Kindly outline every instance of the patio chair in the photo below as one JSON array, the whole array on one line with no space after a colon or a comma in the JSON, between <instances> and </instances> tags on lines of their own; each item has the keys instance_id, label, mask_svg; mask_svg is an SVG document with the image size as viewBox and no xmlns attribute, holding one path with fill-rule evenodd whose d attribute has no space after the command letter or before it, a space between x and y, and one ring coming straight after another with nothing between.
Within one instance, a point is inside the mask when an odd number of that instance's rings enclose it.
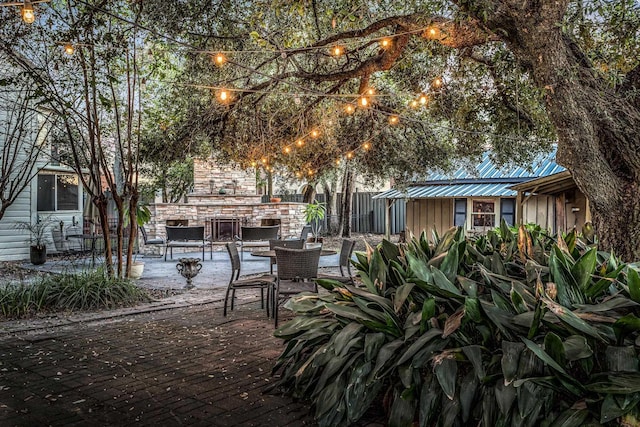
<instances>
[{"instance_id":1,"label":"patio chair","mask_svg":"<svg viewBox=\"0 0 640 427\"><path fill-rule=\"evenodd\" d=\"M279 248L275 248L277 266L278 264L276 286L272 296L272 308L276 328L278 325L278 311L281 300L286 300L292 295L305 291L317 292L317 285L313 279L317 277L318 265L321 252L321 247L310 249L299 249Z\"/></svg>"},{"instance_id":2,"label":"patio chair","mask_svg":"<svg viewBox=\"0 0 640 427\"><path fill-rule=\"evenodd\" d=\"M351 270L351 256L356 243L354 240L344 239L342 243L339 260L340 275L324 274L319 274L318 279L329 279L338 281L347 284L354 284L354 279ZM345 269L347 273L345 276Z\"/></svg>"},{"instance_id":3,"label":"patio chair","mask_svg":"<svg viewBox=\"0 0 640 427\"><path fill-rule=\"evenodd\" d=\"M143 226L139 226L140 235L142 236L144 246L150 245L148 246L160 245L162 248L165 244L165 240L161 238L156 237L154 238L149 238L145 229ZM159 257L163 256L160 254L161 255L156 255Z\"/></svg>"},{"instance_id":4,"label":"patio chair","mask_svg":"<svg viewBox=\"0 0 640 427\"><path fill-rule=\"evenodd\" d=\"M231 262L231 277L225 295L223 316L227 316L227 309L229 294L231 294L231 311L234 307L235 293L236 289L260 289L261 299L261 308L265 308L265 301L264 290L267 289L267 316L270 316L269 307L269 302L272 289L275 287L276 277L272 275L265 274L258 276L240 278L241 264L236 242L228 242L226 246Z\"/></svg>"},{"instance_id":5,"label":"patio chair","mask_svg":"<svg viewBox=\"0 0 640 427\"><path fill-rule=\"evenodd\" d=\"M312 229L311 225L304 225L299 236L294 235L290 235L287 239L288 240L301 240L305 243L309 234L312 230Z\"/></svg>"},{"instance_id":6,"label":"patio chair","mask_svg":"<svg viewBox=\"0 0 640 427\"><path fill-rule=\"evenodd\" d=\"M303 249L305 242L301 240L275 240L271 239L273 240L269 240L269 250L273 250L277 247L281 247L295 249ZM270 273L273 274L273 266L276 265L276 257L272 257L270 260Z\"/></svg>"},{"instance_id":7,"label":"patio chair","mask_svg":"<svg viewBox=\"0 0 640 427\"><path fill-rule=\"evenodd\" d=\"M81 229L69 227L64 231L54 227L51 231L54 243L56 249L56 253L62 261L67 261L74 264L86 257L91 255L91 249L86 248Z\"/></svg>"}]
</instances>

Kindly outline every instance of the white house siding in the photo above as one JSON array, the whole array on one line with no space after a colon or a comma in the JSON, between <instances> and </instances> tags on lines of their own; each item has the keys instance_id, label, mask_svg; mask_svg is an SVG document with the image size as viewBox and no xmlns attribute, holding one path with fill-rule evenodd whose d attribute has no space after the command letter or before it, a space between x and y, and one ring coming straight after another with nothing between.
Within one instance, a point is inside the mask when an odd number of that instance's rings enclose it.
<instances>
[{"instance_id":1,"label":"white house siding","mask_svg":"<svg viewBox=\"0 0 640 427\"><path fill-rule=\"evenodd\" d=\"M533 223L540 225L543 229L547 229L554 232L555 226L554 227L555 214L554 197L541 195L531 197L527 200L522 207L523 221L524 224ZM520 209L519 205L516 209Z\"/></svg>"},{"instance_id":2,"label":"white house siding","mask_svg":"<svg viewBox=\"0 0 640 427\"><path fill-rule=\"evenodd\" d=\"M17 229L15 227L17 221L29 221L31 217L31 205L30 190L28 186L27 191L23 191L12 205L8 208L0 222L0 261L17 260L27 259L29 256L28 233Z\"/></svg>"}]
</instances>

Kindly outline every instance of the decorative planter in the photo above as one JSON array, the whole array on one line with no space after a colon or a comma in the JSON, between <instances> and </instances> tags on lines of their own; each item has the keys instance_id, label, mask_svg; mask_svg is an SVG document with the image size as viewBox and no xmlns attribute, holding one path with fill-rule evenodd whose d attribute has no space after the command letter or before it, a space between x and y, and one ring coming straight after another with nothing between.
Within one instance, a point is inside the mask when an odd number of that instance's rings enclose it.
<instances>
[{"instance_id":1,"label":"decorative planter","mask_svg":"<svg viewBox=\"0 0 640 427\"><path fill-rule=\"evenodd\" d=\"M279 203L281 202L281 198L277 197L272 197L271 199L270 197L270 202L275 203Z\"/></svg>"},{"instance_id":2,"label":"decorative planter","mask_svg":"<svg viewBox=\"0 0 640 427\"><path fill-rule=\"evenodd\" d=\"M185 289L189 290L195 287L192 283L192 278L196 276L199 272L202 267L201 260L198 258L180 258L176 266L177 269L180 274L187 279Z\"/></svg>"},{"instance_id":3,"label":"decorative planter","mask_svg":"<svg viewBox=\"0 0 640 427\"><path fill-rule=\"evenodd\" d=\"M134 262L131 264L131 268L129 276L130 279L137 279L141 278L142 275L144 270L144 263L142 262Z\"/></svg>"},{"instance_id":4,"label":"decorative planter","mask_svg":"<svg viewBox=\"0 0 640 427\"><path fill-rule=\"evenodd\" d=\"M30 260L32 264L37 265L43 265L46 261L46 246L42 245L43 246L30 246Z\"/></svg>"}]
</instances>

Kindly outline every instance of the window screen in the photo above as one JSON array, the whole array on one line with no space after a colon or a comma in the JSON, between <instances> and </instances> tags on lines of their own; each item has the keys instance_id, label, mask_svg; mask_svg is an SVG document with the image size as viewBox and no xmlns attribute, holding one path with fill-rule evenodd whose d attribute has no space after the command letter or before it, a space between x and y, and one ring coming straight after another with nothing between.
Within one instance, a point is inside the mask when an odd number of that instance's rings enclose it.
<instances>
[{"instance_id":1,"label":"window screen","mask_svg":"<svg viewBox=\"0 0 640 427\"><path fill-rule=\"evenodd\" d=\"M466 218L467 200L465 199L455 199L454 204L454 226L464 226L466 222Z\"/></svg>"}]
</instances>

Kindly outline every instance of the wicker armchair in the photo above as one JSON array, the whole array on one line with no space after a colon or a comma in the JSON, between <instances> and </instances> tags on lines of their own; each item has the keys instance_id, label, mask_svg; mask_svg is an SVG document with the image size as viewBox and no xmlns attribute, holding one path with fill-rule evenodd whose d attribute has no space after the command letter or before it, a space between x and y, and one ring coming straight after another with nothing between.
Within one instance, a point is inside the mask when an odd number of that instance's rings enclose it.
<instances>
[{"instance_id":1,"label":"wicker armchair","mask_svg":"<svg viewBox=\"0 0 640 427\"><path fill-rule=\"evenodd\" d=\"M277 247L281 247L293 249L303 249L304 247L305 241L301 240L275 240L271 239L273 240L269 240L269 250L273 250ZM273 274L273 266L276 265L276 260L274 256L270 260L270 273Z\"/></svg>"},{"instance_id":2,"label":"wicker armchair","mask_svg":"<svg viewBox=\"0 0 640 427\"><path fill-rule=\"evenodd\" d=\"M241 266L240 258L237 247L235 242L228 242L226 246L230 258L232 270L231 277L225 295L223 314L226 317L229 294L231 294L231 311L234 307L235 293L236 289L260 289L261 299L261 308L265 308L265 303L264 290L267 289L267 316L270 316L269 307L270 295L273 288L275 288L276 280L275 276L266 274L259 276L240 278Z\"/></svg>"},{"instance_id":3,"label":"wicker armchair","mask_svg":"<svg viewBox=\"0 0 640 427\"><path fill-rule=\"evenodd\" d=\"M318 275L318 279L329 279L338 281L342 283L350 284L354 284L354 279L351 270L351 258L356 241L352 240L344 239L342 243L339 260L340 275L320 274ZM347 273L345 276L345 269Z\"/></svg>"},{"instance_id":4,"label":"wicker armchair","mask_svg":"<svg viewBox=\"0 0 640 427\"><path fill-rule=\"evenodd\" d=\"M321 247L310 249L297 249L281 248L275 247L276 260L278 265L277 274L277 279L275 291L272 296L272 301L273 305L272 309L276 328L278 324L278 309L281 300L286 300L289 296L297 294L304 291L310 291L317 292L317 285L313 279L317 276L318 267L321 251Z\"/></svg>"}]
</instances>

